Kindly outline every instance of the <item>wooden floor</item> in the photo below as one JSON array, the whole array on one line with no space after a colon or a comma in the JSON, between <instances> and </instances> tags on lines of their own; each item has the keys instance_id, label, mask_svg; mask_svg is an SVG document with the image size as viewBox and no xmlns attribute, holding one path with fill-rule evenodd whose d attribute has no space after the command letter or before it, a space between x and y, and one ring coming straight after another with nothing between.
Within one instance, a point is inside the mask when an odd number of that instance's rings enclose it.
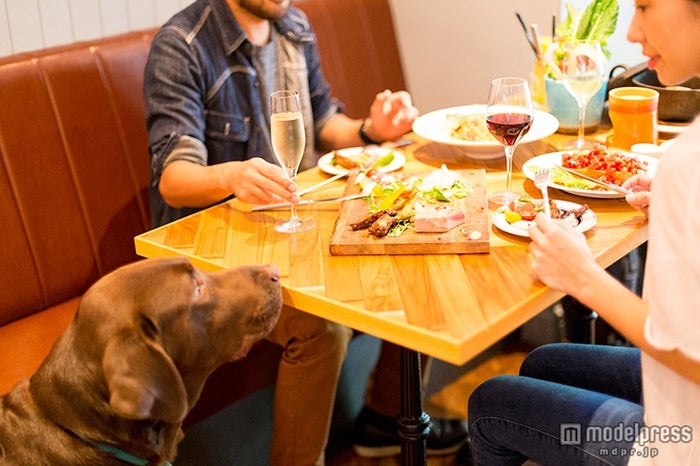
<instances>
[{"instance_id":1,"label":"wooden floor","mask_svg":"<svg viewBox=\"0 0 700 466\"><path fill-rule=\"evenodd\" d=\"M467 401L472 391L483 381L493 376L501 374L516 374L528 350L529 349L517 346L511 346L487 359L482 362L456 380L425 400L424 407L426 411L433 416L453 418L457 417L466 418ZM377 459L366 459L357 457L351 449L327 460L327 466L400 466L400 457ZM455 456L428 457L428 466L453 466L455 462Z\"/></svg>"}]
</instances>

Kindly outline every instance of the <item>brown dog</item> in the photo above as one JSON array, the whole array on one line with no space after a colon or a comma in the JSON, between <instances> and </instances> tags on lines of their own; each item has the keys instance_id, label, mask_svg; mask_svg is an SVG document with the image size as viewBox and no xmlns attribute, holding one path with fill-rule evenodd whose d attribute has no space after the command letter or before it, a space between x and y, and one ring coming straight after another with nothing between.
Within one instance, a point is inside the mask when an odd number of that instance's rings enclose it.
<instances>
[{"instance_id":1,"label":"brown dog","mask_svg":"<svg viewBox=\"0 0 700 466\"><path fill-rule=\"evenodd\" d=\"M185 258L144 260L118 269L95 283L84 296L73 321L34 375L18 385L0 401L0 465L84 465L165 464L175 458L177 442L182 438L181 423L198 398L206 378L222 363L244 357L251 345L268 334L277 321L282 304L279 272L275 266L244 266L214 273L205 273L194 268Z\"/></svg>"}]
</instances>

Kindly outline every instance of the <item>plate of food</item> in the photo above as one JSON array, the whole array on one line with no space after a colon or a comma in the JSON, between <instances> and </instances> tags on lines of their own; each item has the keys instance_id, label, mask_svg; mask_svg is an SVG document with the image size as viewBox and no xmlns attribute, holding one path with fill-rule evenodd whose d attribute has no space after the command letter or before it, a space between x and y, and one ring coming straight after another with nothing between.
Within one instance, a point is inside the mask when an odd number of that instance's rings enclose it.
<instances>
[{"instance_id":1,"label":"plate of food","mask_svg":"<svg viewBox=\"0 0 700 466\"><path fill-rule=\"evenodd\" d=\"M348 196L359 192L362 198L349 200L341 203L329 246L331 255L396 254L451 254L484 253L489 251L489 213L486 195L485 169L454 170L443 167L426 172L402 171L398 173L384 173L377 171L371 176L350 176L345 192Z\"/></svg>"},{"instance_id":2,"label":"plate of food","mask_svg":"<svg viewBox=\"0 0 700 466\"><path fill-rule=\"evenodd\" d=\"M605 182L620 185L627 179L638 173L654 174L658 163L658 159L648 156L599 147L594 149L583 151L568 151L548 153L531 158L523 164L522 171L527 178L534 180L535 173L540 169L550 169L551 179L549 186L579 196L594 198L624 198L624 194L591 181L576 176L556 167L564 166Z\"/></svg>"},{"instance_id":3,"label":"plate of food","mask_svg":"<svg viewBox=\"0 0 700 466\"><path fill-rule=\"evenodd\" d=\"M405 165L406 161L405 155L400 151L394 148L383 147L379 146L369 146L365 147L352 147L332 151L323 155L319 160L317 165L320 170L332 175L338 175L347 173L354 169L359 169L366 170L375 169L386 173L394 171L399 169Z\"/></svg>"},{"instance_id":4,"label":"plate of food","mask_svg":"<svg viewBox=\"0 0 700 466\"><path fill-rule=\"evenodd\" d=\"M508 206L497 209L492 216L492 221L495 227L505 232L522 237L529 237L529 229L538 213L543 211L543 200L523 196ZM597 218L595 214L588 206L562 200L550 200L551 218L563 219L571 223L577 231L585 232L596 226Z\"/></svg>"},{"instance_id":5,"label":"plate of food","mask_svg":"<svg viewBox=\"0 0 700 466\"><path fill-rule=\"evenodd\" d=\"M472 105L452 107L431 112L417 118L413 125L413 131L420 136L431 141L462 147L471 159L492 159L505 156L503 146L491 135L486 126L485 119L485 113L486 105ZM555 116L540 110L534 110L534 117L532 126L520 143L526 143L541 139L554 133L558 129L559 123Z\"/></svg>"},{"instance_id":6,"label":"plate of food","mask_svg":"<svg viewBox=\"0 0 700 466\"><path fill-rule=\"evenodd\" d=\"M658 132L662 134L666 134L676 136L680 134L686 130L690 124L688 123L676 123L668 122L666 123L662 122L658 122L657 127Z\"/></svg>"}]
</instances>

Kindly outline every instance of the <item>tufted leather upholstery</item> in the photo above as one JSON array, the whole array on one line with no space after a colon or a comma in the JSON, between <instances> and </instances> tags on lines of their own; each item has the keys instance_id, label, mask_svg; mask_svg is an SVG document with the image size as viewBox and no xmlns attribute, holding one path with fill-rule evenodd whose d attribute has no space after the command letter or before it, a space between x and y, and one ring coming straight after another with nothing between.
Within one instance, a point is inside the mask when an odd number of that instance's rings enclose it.
<instances>
[{"instance_id":1,"label":"tufted leather upholstery","mask_svg":"<svg viewBox=\"0 0 700 466\"><path fill-rule=\"evenodd\" d=\"M0 263L0 384L0 394L4 394L20 380L29 377L48 353L53 343L70 323L82 294L96 279L123 264L140 259L134 252L133 237L150 227L147 193L149 162L143 98L143 73L154 29L0 59L0 182L0 209L3 218L0 239L6 250ZM200 402L185 423L191 423L274 381L280 350L266 341L255 347L245 360L226 365L215 373L205 388Z\"/></svg>"},{"instance_id":2,"label":"tufted leather upholstery","mask_svg":"<svg viewBox=\"0 0 700 466\"><path fill-rule=\"evenodd\" d=\"M141 95L142 73L149 45L149 33L133 33L89 44L85 43L4 58L0 62L0 208L2 214L0 241L4 250L0 266L0 326L0 393L4 393L21 378L31 374L48 351L53 341L65 328L75 310L75 300L100 276L127 262L136 260L132 237L149 226L146 190L148 174L147 137L144 122L144 107Z\"/></svg>"},{"instance_id":3,"label":"tufted leather upholstery","mask_svg":"<svg viewBox=\"0 0 700 466\"><path fill-rule=\"evenodd\" d=\"M137 259L132 238L150 227L147 196L148 156L142 88L145 63L154 29L107 38L0 58L0 246L3 250L0 261L0 395L33 373L72 318L81 295L97 278L124 264ZM404 81L387 0L299 0L295 3L306 11L319 37L323 67L337 97L346 103L346 113L357 118L364 116L375 93L385 88L404 89ZM243 361L226 365L212 375L196 408L187 420L189 424L274 381L280 349L261 341Z\"/></svg>"}]
</instances>

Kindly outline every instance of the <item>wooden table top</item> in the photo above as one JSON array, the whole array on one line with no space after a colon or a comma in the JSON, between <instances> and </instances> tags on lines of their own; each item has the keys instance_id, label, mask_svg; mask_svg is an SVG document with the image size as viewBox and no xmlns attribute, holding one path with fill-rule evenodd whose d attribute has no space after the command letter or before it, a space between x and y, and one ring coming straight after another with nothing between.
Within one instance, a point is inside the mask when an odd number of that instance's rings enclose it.
<instances>
[{"instance_id":1,"label":"wooden table top","mask_svg":"<svg viewBox=\"0 0 700 466\"><path fill-rule=\"evenodd\" d=\"M329 243L338 212L338 203L299 207L299 211L316 219L318 227L308 233L284 234L275 231L273 225L275 219L289 216L289 210L253 212L234 199L135 237L136 252L145 257L184 255L201 269L214 270L235 265L274 263L281 269L285 303L292 306L460 366L560 299L563 295L531 279L528 255L528 239L508 234L490 226L490 252L474 254L392 255L332 256L329 252ZM647 223L643 215L629 206L624 199L599 199L578 197L550 188L550 197L589 205L597 216L597 225L585 234L599 265L608 266L648 239ZM415 135L408 135L415 143L400 149L408 157L404 171L423 172L446 164L448 168L485 168L488 193L505 188L505 159L473 160L465 157L462 149L424 140ZM520 145L516 150L514 161L513 190L541 198L533 183L519 171L524 161L536 155L562 150L571 137L555 134L542 140ZM298 186L302 189L330 177L316 168L298 174ZM346 183L341 179L303 197L324 198L342 194ZM592 136L604 142L607 133L601 132Z\"/></svg>"}]
</instances>

